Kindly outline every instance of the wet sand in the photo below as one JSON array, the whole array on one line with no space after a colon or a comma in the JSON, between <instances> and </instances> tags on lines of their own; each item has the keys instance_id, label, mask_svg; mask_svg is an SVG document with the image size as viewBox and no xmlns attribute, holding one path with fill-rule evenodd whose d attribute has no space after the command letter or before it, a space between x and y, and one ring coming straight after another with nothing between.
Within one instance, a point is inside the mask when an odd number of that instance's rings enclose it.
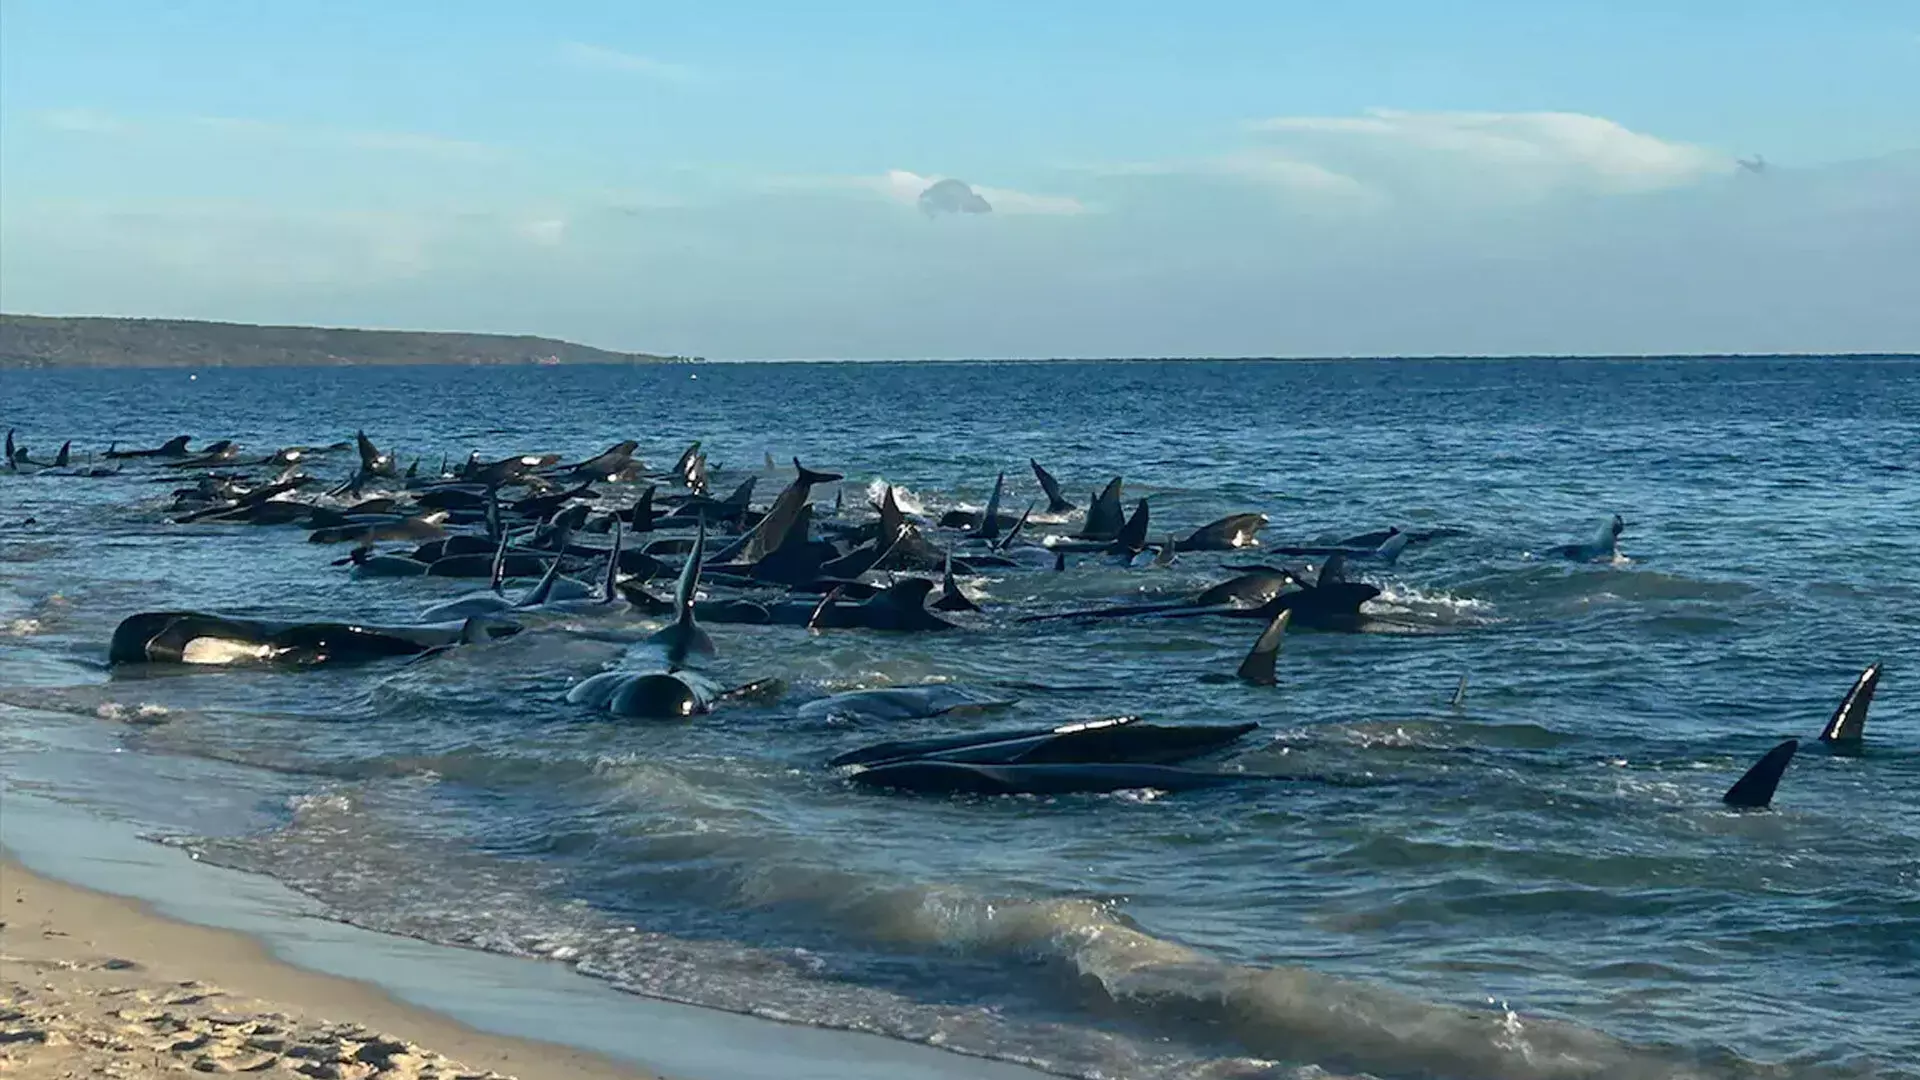
<instances>
[{"instance_id":1,"label":"wet sand","mask_svg":"<svg viewBox=\"0 0 1920 1080\"><path fill-rule=\"evenodd\" d=\"M0 1077L42 1080L88 1077L142 1077L202 1073L346 1080L472 1080L510 1076L522 1080L632 1080L652 1075L569 1047L480 1033L447 1018L398 1002L366 984L295 968L274 958L252 937L163 919L131 901L51 881L4 857L0 863Z\"/></svg>"}]
</instances>

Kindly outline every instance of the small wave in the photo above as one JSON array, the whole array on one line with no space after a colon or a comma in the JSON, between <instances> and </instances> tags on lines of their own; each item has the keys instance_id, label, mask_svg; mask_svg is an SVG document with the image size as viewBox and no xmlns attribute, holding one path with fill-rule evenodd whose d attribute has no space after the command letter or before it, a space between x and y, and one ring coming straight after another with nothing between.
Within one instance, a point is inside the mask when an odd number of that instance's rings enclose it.
<instances>
[{"instance_id":1,"label":"small wave","mask_svg":"<svg viewBox=\"0 0 1920 1080\"><path fill-rule=\"evenodd\" d=\"M882 477L877 476L867 483L866 492L868 500L873 506L882 504L890 486L896 502L903 513L913 516L925 516L927 512L926 504L921 495L902 485L891 485Z\"/></svg>"},{"instance_id":2,"label":"small wave","mask_svg":"<svg viewBox=\"0 0 1920 1080\"><path fill-rule=\"evenodd\" d=\"M143 702L132 705L110 701L100 704L95 711L95 715L104 720L115 720L134 725L155 725L167 723L172 711L159 704Z\"/></svg>"}]
</instances>

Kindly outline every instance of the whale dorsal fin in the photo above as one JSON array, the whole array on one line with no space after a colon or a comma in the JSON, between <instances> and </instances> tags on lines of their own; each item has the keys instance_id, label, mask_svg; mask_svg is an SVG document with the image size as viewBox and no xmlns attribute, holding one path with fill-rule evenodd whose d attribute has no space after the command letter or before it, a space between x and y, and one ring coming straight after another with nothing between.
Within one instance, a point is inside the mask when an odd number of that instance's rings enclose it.
<instances>
[{"instance_id":1,"label":"whale dorsal fin","mask_svg":"<svg viewBox=\"0 0 1920 1080\"><path fill-rule=\"evenodd\" d=\"M842 595L843 587L836 585L823 596L810 615L807 624L807 629L811 631L819 628L820 621L824 613Z\"/></svg>"},{"instance_id":2,"label":"whale dorsal fin","mask_svg":"<svg viewBox=\"0 0 1920 1080\"><path fill-rule=\"evenodd\" d=\"M1457 710L1464 707L1468 685L1468 674L1463 672L1457 685L1456 689L1449 702L1450 707Z\"/></svg>"},{"instance_id":3,"label":"whale dorsal fin","mask_svg":"<svg viewBox=\"0 0 1920 1080\"><path fill-rule=\"evenodd\" d=\"M1788 739L1779 744L1765 754L1723 795L1722 802L1731 807L1745 809L1763 809L1769 806L1779 783L1798 748L1798 739Z\"/></svg>"},{"instance_id":4,"label":"whale dorsal fin","mask_svg":"<svg viewBox=\"0 0 1920 1080\"><path fill-rule=\"evenodd\" d=\"M695 653L711 655L715 650L711 639L697 624L694 613L698 582L703 569L706 523L703 515L699 520L693 546L687 557L676 587L674 622L653 635L649 640L665 647L668 670L677 670L684 666L689 656Z\"/></svg>"},{"instance_id":5,"label":"whale dorsal fin","mask_svg":"<svg viewBox=\"0 0 1920 1080\"><path fill-rule=\"evenodd\" d=\"M749 476L723 501L724 505L730 506L745 507L749 505L757 483L757 477Z\"/></svg>"},{"instance_id":6,"label":"whale dorsal fin","mask_svg":"<svg viewBox=\"0 0 1920 1080\"><path fill-rule=\"evenodd\" d=\"M1336 552L1326 558L1314 582L1314 587L1319 588L1346 581L1346 558L1342 553Z\"/></svg>"},{"instance_id":7,"label":"whale dorsal fin","mask_svg":"<svg viewBox=\"0 0 1920 1080\"><path fill-rule=\"evenodd\" d=\"M1178 542L1175 536L1169 532L1154 561L1156 566L1167 567L1173 566L1177 558L1177 550Z\"/></svg>"},{"instance_id":8,"label":"whale dorsal fin","mask_svg":"<svg viewBox=\"0 0 1920 1080\"><path fill-rule=\"evenodd\" d=\"M636 502L631 515L632 531L637 535L653 532L655 516L653 504L656 490L655 485L648 485Z\"/></svg>"},{"instance_id":9,"label":"whale dorsal fin","mask_svg":"<svg viewBox=\"0 0 1920 1080\"><path fill-rule=\"evenodd\" d=\"M1128 517L1112 543L1116 549L1131 553L1136 553L1145 549L1147 545L1150 522L1150 513L1147 498L1140 498L1132 515Z\"/></svg>"},{"instance_id":10,"label":"whale dorsal fin","mask_svg":"<svg viewBox=\"0 0 1920 1080\"><path fill-rule=\"evenodd\" d=\"M562 558L556 554L543 576L533 589L514 606L520 608L536 607L545 604L549 599L560 574Z\"/></svg>"},{"instance_id":11,"label":"whale dorsal fin","mask_svg":"<svg viewBox=\"0 0 1920 1080\"><path fill-rule=\"evenodd\" d=\"M71 457L71 439L62 444L53 462L53 467L65 467L69 465Z\"/></svg>"},{"instance_id":12,"label":"whale dorsal fin","mask_svg":"<svg viewBox=\"0 0 1920 1080\"><path fill-rule=\"evenodd\" d=\"M1026 527L1036 504L1031 501L1020 517L1009 530L1006 536L1000 539L994 546L995 551L1005 551L1011 546Z\"/></svg>"},{"instance_id":13,"label":"whale dorsal fin","mask_svg":"<svg viewBox=\"0 0 1920 1080\"><path fill-rule=\"evenodd\" d=\"M1005 474L1003 470L998 476L994 488L984 511L980 528L976 535L987 540L998 538L1000 531L998 520L1005 484Z\"/></svg>"},{"instance_id":14,"label":"whale dorsal fin","mask_svg":"<svg viewBox=\"0 0 1920 1080\"><path fill-rule=\"evenodd\" d=\"M498 593L502 592L504 583L506 555L509 543L509 534L501 529L490 572L490 587L493 592Z\"/></svg>"},{"instance_id":15,"label":"whale dorsal fin","mask_svg":"<svg viewBox=\"0 0 1920 1080\"><path fill-rule=\"evenodd\" d=\"M1265 686L1276 685L1277 679L1275 667L1277 655L1282 643L1284 632L1290 620L1291 610L1282 610L1273 619L1257 639L1237 671L1239 678L1254 685Z\"/></svg>"},{"instance_id":16,"label":"whale dorsal fin","mask_svg":"<svg viewBox=\"0 0 1920 1080\"><path fill-rule=\"evenodd\" d=\"M880 533L882 540L890 546L901 538L906 527L906 518L897 501L893 488L890 484L886 489L880 512Z\"/></svg>"},{"instance_id":17,"label":"whale dorsal fin","mask_svg":"<svg viewBox=\"0 0 1920 1080\"><path fill-rule=\"evenodd\" d=\"M612 545L608 556L602 602L612 604L618 595L617 588L623 537L622 522L616 515L612 520Z\"/></svg>"},{"instance_id":18,"label":"whale dorsal fin","mask_svg":"<svg viewBox=\"0 0 1920 1080\"><path fill-rule=\"evenodd\" d=\"M1864 735L1864 727L1882 669L1881 662L1875 662L1864 670L1842 700L1819 737L1819 741L1830 744L1860 743Z\"/></svg>"}]
</instances>

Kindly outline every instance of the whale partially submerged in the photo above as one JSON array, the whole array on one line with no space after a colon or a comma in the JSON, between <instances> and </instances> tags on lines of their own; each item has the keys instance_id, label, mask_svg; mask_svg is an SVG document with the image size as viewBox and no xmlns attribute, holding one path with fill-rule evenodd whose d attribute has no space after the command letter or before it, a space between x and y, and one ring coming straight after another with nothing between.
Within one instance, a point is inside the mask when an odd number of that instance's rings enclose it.
<instances>
[{"instance_id":1,"label":"whale partially submerged","mask_svg":"<svg viewBox=\"0 0 1920 1080\"><path fill-rule=\"evenodd\" d=\"M396 657L411 657L457 644L506 636L519 631L517 624L470 620L429 624L390 626L328 621L284 621L237 617L190 611L140 613L123 620L115 630L109 648L109 663L114 666L135 664L236 665L266 665L300 667L369 662Z\"/></svg>"}]
</instances>

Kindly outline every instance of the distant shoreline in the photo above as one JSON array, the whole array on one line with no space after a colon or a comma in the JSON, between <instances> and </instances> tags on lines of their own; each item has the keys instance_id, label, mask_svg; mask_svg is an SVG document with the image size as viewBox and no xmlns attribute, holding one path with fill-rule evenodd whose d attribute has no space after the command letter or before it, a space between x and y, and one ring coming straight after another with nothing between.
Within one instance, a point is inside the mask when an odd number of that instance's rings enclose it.
<instances>
[{"instance_id":1,"label":"distant shoreline","mask_svg":"<svg viewBox=\"0 0 1920 1080\"><path fill-rule=\"evenodd\" d=\"M63 369L390 366L433 365L488 366L510 365L545 366L692 362L698 358L612 351L538 336L244 324L188 320L0 314L0 369L47 368Z\"/></svg>"},{"instance_id":2,"label":"distant shoreline","mask_svg":"<svg viewBox=\"0 0 1920 1080\"><path fill-rule=\"evenodd\" d=\"M467 366L620 366L640 364L877 364L1160 363L1175 362L1260 363L1565 361L1920 360L1920 352L1613 354L1439 354L1388 356L1148 356L783 358L710 359L704 357L618 352L552 338L523 335L268 325L188 320L0 314L0 369L164 369Z\"/></svg>"}]
</instances>

